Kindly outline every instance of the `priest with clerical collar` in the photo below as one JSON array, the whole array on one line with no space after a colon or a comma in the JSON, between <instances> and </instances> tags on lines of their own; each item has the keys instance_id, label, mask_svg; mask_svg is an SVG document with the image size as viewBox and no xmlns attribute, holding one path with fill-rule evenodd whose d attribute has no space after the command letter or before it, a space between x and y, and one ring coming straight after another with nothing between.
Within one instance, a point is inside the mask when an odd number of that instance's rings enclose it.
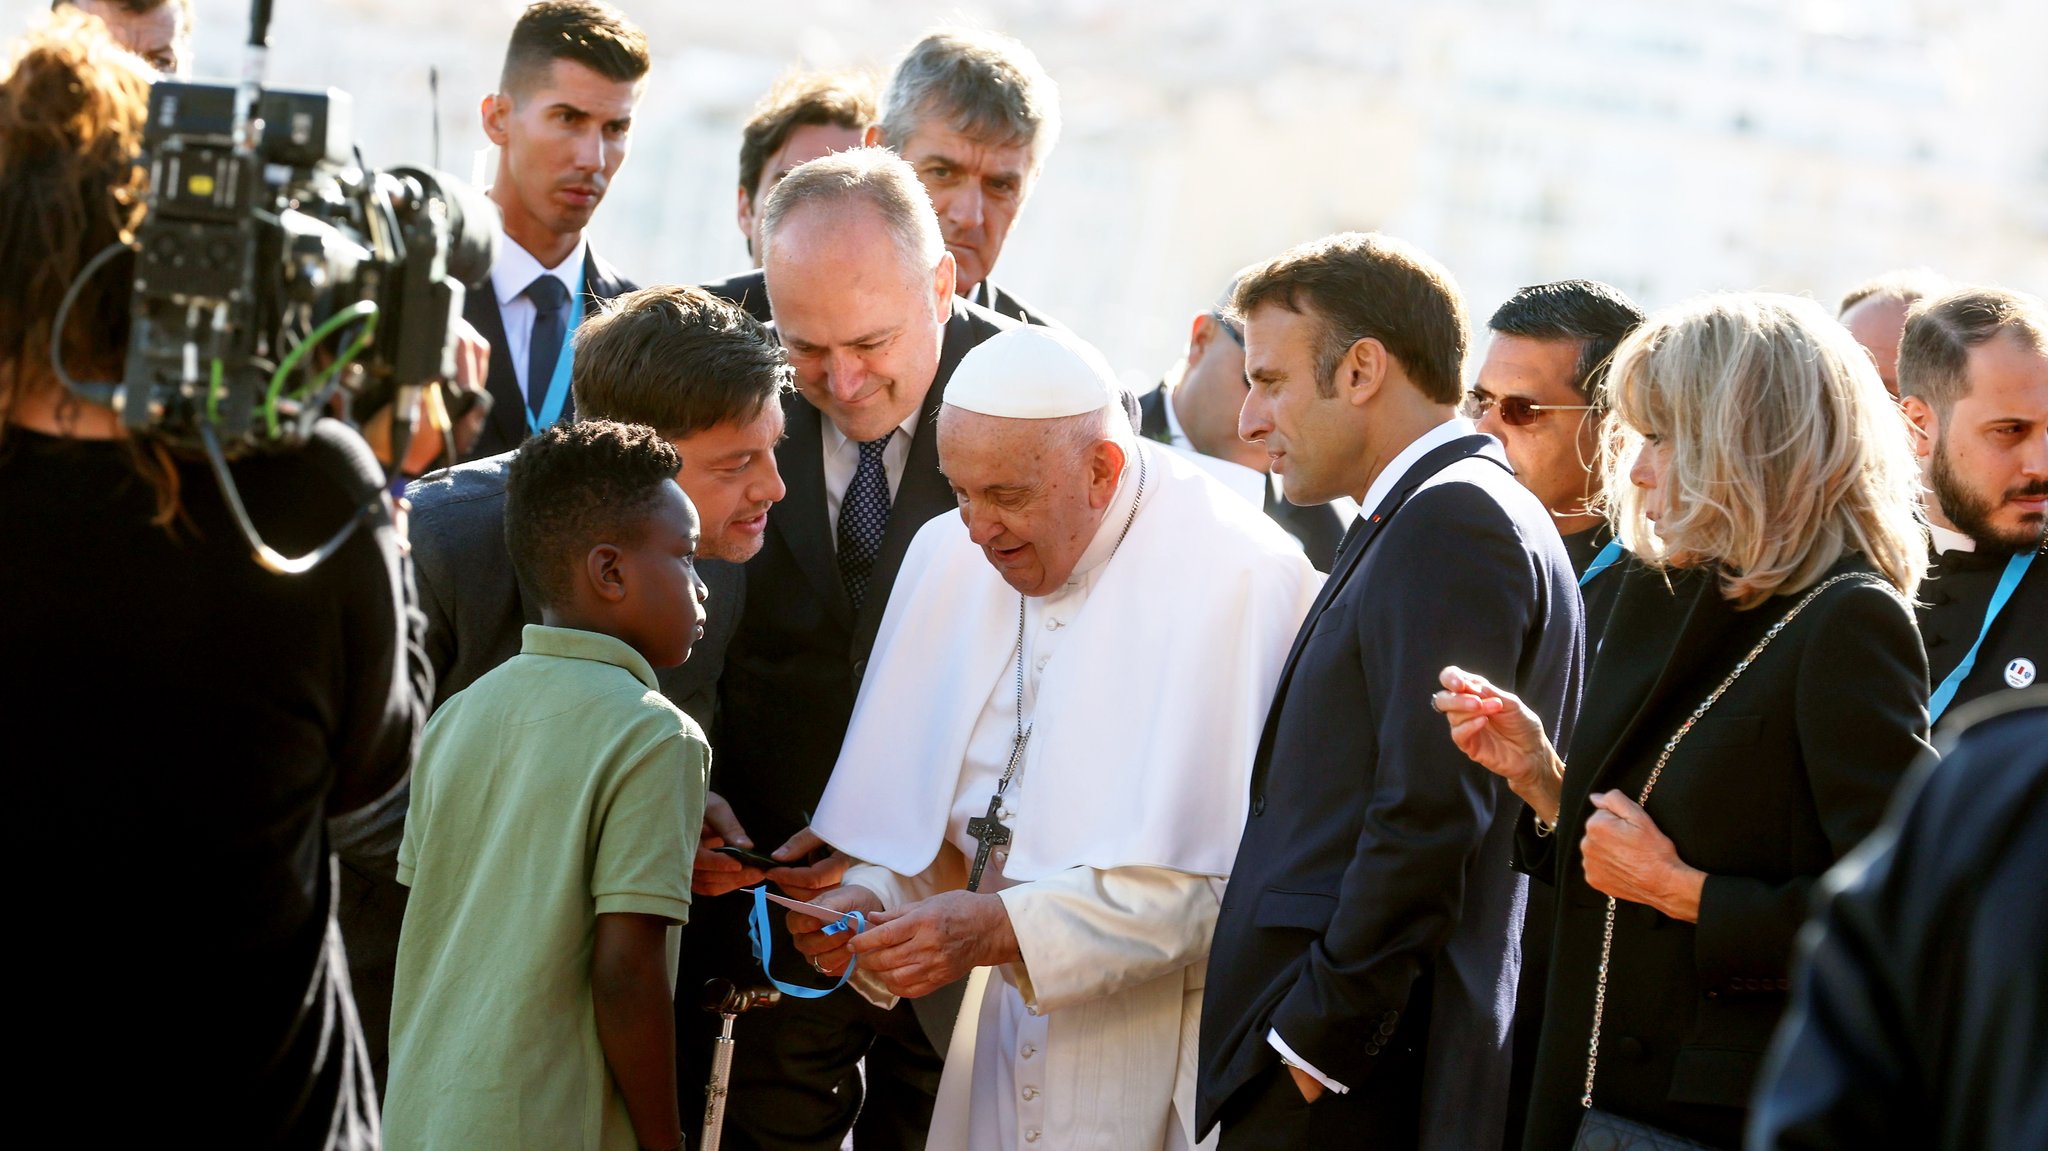
<instances>
[{"instance_id":1,"label":"priest with clerical collar","mask_svg":"<svg viewBox=\"0 0 2048 1151\"><path fill-rule=\"evenodd\" d=\"M812 826L858 861L821 904L867 913L867 931L826 936L814 917L790 915L798 946L828 975L858 956L854 986L885 1005L973 976L947 1061L929 1144L935 1148L1099 1148L1114 1151L1193 1147L1194 1053L1208 942L1246 814L1250 766L1278 673L1321 580L1281 528L1190 462L1135 437L1114 376L1093 349L1064 333L1035 327L998 334L966 355L950 383L938 423L940 460L962 512L932 520L914 540L888 604L843 749Z\"/></svg>"}]
</instances>

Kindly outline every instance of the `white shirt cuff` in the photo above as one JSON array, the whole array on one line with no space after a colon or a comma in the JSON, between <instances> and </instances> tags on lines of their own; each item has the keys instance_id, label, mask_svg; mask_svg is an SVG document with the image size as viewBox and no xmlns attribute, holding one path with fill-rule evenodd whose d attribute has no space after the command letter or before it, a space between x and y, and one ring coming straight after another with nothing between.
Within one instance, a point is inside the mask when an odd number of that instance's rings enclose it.
<instances>
[{"instance_id":1,"label":"white shirt cuff","mask_svg":"<svg viewBox=\"0 0 2048 1151\"><path fill-rule=\"evenodd\" d=\"M1276 1049L1286 1062L1301 1069L1331 1092L1338 1094L1348 1094L1349 1088L1325 1075L1311 1064L1297 1055L1287 1044L1276 1029L1268 1029L1268 1043Z\"/></svg>"}]
</instances>

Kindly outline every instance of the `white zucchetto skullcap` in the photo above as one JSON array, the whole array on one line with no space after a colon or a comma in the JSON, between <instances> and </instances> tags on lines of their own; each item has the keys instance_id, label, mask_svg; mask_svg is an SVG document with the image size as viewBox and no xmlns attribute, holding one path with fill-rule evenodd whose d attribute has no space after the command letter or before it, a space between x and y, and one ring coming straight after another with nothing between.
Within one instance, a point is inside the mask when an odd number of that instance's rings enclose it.
<instances>
[{"instance_id":1,"label":"white zucchetto skullcap","mask_svg":"<svg viewBox=\"0 0 2048 1151\"><path fill-rule=\"evenodd\" d=\"M1024 419L1047 419L1092 413L1122 401L1123 390L1101 354L1090 345L1068 334L1035 325L1001 332L970 350L959 363L944 392L944 404L991 416Z\"/></svg>"}]
</instances>

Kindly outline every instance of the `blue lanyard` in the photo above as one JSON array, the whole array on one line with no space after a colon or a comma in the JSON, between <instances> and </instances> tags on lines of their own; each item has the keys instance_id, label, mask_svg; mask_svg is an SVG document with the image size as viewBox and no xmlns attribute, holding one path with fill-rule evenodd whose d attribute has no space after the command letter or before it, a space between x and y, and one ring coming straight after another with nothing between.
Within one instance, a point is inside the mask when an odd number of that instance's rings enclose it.
<instances>
[{"instance_id":1,"label":"blue lanyard","mask_svg":"<svg viewBox=\"0 0 2048 1151\"><path fill-rule=\"evenodd\" d=\"M1972 670L1982 645L2001 611L2018 587L2038 552L2031 551L2025 554L2013 556L2008 562L1988 606L1978 637L1964 657L1935 690L1929 702L1930 726L1939 720Z\"/></svg>"},{"instance_id":2,"label":"blue lanyard","mask_svg":"<svg viewBox=\"0 0 2048 1151\"><path fill-rule=\"evenodd\" d=\"M1626 553L1618 539L1610 539L1596 556L1578 580L1578 585L1582 588L1604 571L1618 562Z\"/></svg>"},{"instance_id":3,"label":"blue lanyard","mask_svg":"<svg viewBox=\"0 0 2048 1151\"><path fill-rule=\"evenodd\" d=\"M540 412L536 415L530 405L525 409L530 434L555 424L560 418L569 396L572 371L574 335L584 314L583 276L579 269L576 285L571 293L571 305L569 319L560 351L542 403ZM527 381L530 388L534 381Z\"/></svg>"},{"instance_id":4,"label":"blue lanyard","mask_svg":"<svg viewBox=\"0 0 2048 1151\"><path fill-rule=\"evenodd\" d=\"M847 967L835 984L828 988L811 988L782 982L771 973L772 933L765 884L752 889L753 905L749 921L749 937L754 957L758 960L770 983L782 993L796 998L809 999L822 998L844 986L854 972L858 958L850 956ZM866 929L865 915L853 910L822 929L824 934L832 935L847 931L857 934Z\"/></svg>"}]
</instances>

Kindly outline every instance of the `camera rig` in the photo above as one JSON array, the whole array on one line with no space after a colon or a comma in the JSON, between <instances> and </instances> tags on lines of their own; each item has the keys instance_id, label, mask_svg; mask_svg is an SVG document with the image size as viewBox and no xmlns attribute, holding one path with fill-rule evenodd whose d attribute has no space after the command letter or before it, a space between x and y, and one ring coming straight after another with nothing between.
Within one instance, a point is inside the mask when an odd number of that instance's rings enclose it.
<instances>
[{"instance_id":1,"label":"camera rig","mask_svg":"<svg viewBox=\"0 0 2048 1151\"><path fill-rule=\"evenodd\" d=\"M263 566L287 574L311 569L341 546L361 516L309 555L289 559L270 549L246 514L227 462L243 454L297 449L321 417L340 414L357 422L390 407L393 460L404 457L427 385L454 375L454 323L461 316L465 289L484 280L496 254L495 208L481 194L442 174L418 168L371 171L352 142L353 103L347 93L262 87L270 3L254 0L244 80L236 86L159 81L152 86L142 151L148 174L147 212L135 236L130 334L122 380L86 383L70 378L52 342L57 378L82 397L114 408L130 433L209 460L233 515ZM130 248L115 244L89 261L59 307L59 332L82 284Z\"/></svg>"}]
</instances>

